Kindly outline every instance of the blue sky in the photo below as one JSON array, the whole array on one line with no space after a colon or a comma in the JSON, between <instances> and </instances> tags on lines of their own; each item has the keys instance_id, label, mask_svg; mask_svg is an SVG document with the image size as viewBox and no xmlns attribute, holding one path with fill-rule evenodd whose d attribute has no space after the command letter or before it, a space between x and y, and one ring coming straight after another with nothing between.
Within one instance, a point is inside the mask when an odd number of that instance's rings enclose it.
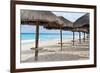
<instances>
[{"instance_id":1,"label":"blue sky","mask_svg":"<svg viewBox=\"0 0 100 73\"><path fill-rule=\"evenodd\" d=\"M77 19L87 13L83 13L69 12L52 12L57 16L62 16L71 21L71 22L75 22ZM21 25L21 33L35 33L35 26L29 25ZM44 29L41 25L40 28L40 33L59 33L59 30L48 30ZM68 31L62 31L64 32L71 33Z\"/></svg>"},{"instance_id":2,"label":"blue sky","mask_svg":"<svg viewBox=\"0 0 100 73\"><path fill-rule=\"evenodd\" d=\"M71 21L71 22L75 22L77 19L87 13L74 12L53 12L54 14L58 16L62 16Z\"/></svg>"}]
</instances>

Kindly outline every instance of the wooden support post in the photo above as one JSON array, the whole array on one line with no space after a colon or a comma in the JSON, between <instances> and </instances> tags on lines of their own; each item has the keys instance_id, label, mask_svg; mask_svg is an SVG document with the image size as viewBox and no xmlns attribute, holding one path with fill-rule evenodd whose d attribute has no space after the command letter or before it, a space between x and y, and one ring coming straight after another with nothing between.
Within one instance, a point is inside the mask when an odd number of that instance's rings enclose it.
<instances>
[{"instance_id":1,"label":"wooden support post","mask_svg":"<svg viewBox=\"0 0 100 73\"><path fill-rule=\"evenodd\" d=\"M88 40L89 36L89 35L88 32L86 37Z\"/></svg>"},{"instance_id":2,"label":"wooden support post","mask_svg":"<svg viewBox=\"0 0 100 73\"><path fill-rule=\"evenodd\" d=\"M73 45L74 47L75 37L75 32L73 30Z\"/></svg>"},{"instance_id":3,"label":"wooden support post","mask_svg":"<svg viewBox=\"0 0 100 73\"><path fill-rule=\"evenodd\" d=\"M85 31L84 33L84 43L85 41Z\"/></svg>"},{"instance_id":4,"label":"wooden support post","mask_svg":"<svg viewBox=\"0 0 100 73\"><path fill-rule=\"evenodd\" d=\"M62 28L60 28L60 36L61 48L61 52L62 50Z\"/></svg>"},{"instance_id":5,"label":"wooden support post","mask_svg":"<svg viewBox=\"0 0 100 73\"><path fill-rule=\"evenodd\" d=\"M39 40L39 23L40 22L36 21L36 35L35 39L36 37L35 42L35 61L39 60L38 59L38 52Z\"/></svg>"},{"instance_id":6,"label":"wooden support post","mask_svg":"<svg viewBox=\"0 0 100 73\"><path fill-rule=\"evenodd\" d=\"M79 32L79 42L81 45L81 32Z\"/></svg>"}]
</instances>

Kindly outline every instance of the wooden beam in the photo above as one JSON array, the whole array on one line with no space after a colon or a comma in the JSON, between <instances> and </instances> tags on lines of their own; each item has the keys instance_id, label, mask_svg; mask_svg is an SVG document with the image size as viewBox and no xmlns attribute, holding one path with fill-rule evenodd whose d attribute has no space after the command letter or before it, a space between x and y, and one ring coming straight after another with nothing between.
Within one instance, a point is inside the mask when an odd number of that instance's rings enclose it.
<instances>
[{"instance_id":1,"label":"wooden beam","mask_svg":"<svg viewBox=\"0 0 100 73\"><path fill-rule=\"evenodd\" d=\"M79 42L81 45L81 32L79 32Z\"/></svg>"},{"instance_id":2,"label":"wooden beam","mask_svg":"<svg viewBox=\"0 0 100 73\"><path fill-rule=\"evenodd\" d=\"M75 32L73 30L73 45L74 47L75 36Z\"/></svg>"},{"instance_id":3,"label":"wooden beam","mask_svg":"<svg viewBox=\"0 0 100 73\"><path fill-rule=\"evenodd\" d=\"M60 28L60 36L61 48L61 52L62 50L62 28Z\"/></svg>"},{"instance_id":4,"label":"wooden beam","mask_svg":"<svg viewBox=\"0 0 100 73\"><path fill-rule=\"evenodd\" d=\"M35 44L35 61L39 60L38 59L38 52L39 40L39 23L40 22L36 21L36 31Z\"/></svg>"},{"instance_id":5,"label":"wooden beam","mask_svg":"<svg viewBox=\"0 0 100 73\"><path fill-rule=\"evenodd\" d=\"M84 43L85 41L85 31L84 33Z\"/></svg>"}]
</instances>

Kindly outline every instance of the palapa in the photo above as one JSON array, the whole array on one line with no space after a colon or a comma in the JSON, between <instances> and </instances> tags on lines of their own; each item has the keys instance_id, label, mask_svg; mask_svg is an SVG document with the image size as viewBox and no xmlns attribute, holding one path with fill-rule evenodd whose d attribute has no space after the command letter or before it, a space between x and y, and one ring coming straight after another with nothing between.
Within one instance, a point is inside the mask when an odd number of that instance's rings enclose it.
<instances>
[{"instance_id":1,"label":"palapa","mask_svg":"<svg viewBox=\"0 0 100 73\"><path fill-rule=\"evenodd\" d=\"M59 18L58 23L60 23L62 25L59 27L59 26L54 27L52 26L50 27L50 26L46 26L44 28L46 28L46 29L60 29L61 49L62 50L62 30L66 30L66 31L73 31L73 23L70 21L62 16L57 17ZM73 34L73 41L74 41L74 34ZM74 45L74 42L73 42ZM74 32L73 32L74 33Z\"/></svg>"},{"instance_id":2,"label":"palapa","mask_svg":"<svg viewBox=\"0 0 100 73\"><path fill-rule=\"evenodd\" d=\"M77 19L74 23L74 28L83 27L89 27L89 23L90 25L89 20L89 13L86 13L86 14Z\"/></svg>"},{"instance_id":3,"label":"palapa","mask_svg":"<svg viewBox=\"0 0 100 73\"><path fill-rule=\"evenodd\" d=\"M35 47L35 58L36 62L38 59L38 54L39 40L39 25L46 26L44 25L49 26L59 26L58 21L58 17L51 12L49 11L44 11L30 10L26 10L22 9L20 13L21 13L21 24L24 25L36 25L36 34Z\"/></svg>"},{"instance_id":4,"label":"palapa","mask_svg":"<svg viewBox=\"0 0 100 73\"><path fill-rule=\"evenodd\" d=\"M73 25L74 27L74 29L72 30L79 32L79 36L80 39L79 40L81 44L81 37L80 36L81 36L80 32L84 32L84 42L85 40L85 33L89 33L89 23L90 25L89 21L90 23L89 18L89 13L86 13L86 14L76 20Z\"/></svg>"}]
</instances>

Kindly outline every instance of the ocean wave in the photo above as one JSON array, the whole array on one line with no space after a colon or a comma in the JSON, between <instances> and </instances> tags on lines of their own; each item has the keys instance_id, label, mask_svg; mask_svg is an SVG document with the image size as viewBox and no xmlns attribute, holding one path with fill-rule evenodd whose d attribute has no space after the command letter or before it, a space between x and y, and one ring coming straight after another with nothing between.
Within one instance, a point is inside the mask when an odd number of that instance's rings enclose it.
<instances>
[{"instance_id":1,"label":"ocean wave","mask_svg":"<svg viewBox=\"0 0 100 73\"><path fill-rule=\"evenodd\" d=\"M21 40L21 43L31 43L35 41L36 40L30 39L32 40Z\"/></svg>"}]
</instances>

